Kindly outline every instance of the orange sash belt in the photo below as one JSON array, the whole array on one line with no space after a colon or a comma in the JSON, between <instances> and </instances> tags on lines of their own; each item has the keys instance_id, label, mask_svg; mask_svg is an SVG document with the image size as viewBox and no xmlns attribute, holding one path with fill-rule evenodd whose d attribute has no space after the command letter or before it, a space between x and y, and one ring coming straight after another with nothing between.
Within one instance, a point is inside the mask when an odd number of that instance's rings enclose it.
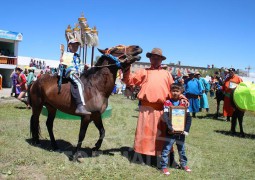
<instances>
[{"instance_id":1,"label":"orange sash belt","mask_svg":"<svg viewBox=\"0 0 255 180\"><path fill-rule=\"evenodd\" d=\"M145 101L141 101L141 105L143 106L147 106L151 107L156 110L161 110L159 111L163 110L163 104L161 103L152 103Z\"/></svg>"}]
</instances>

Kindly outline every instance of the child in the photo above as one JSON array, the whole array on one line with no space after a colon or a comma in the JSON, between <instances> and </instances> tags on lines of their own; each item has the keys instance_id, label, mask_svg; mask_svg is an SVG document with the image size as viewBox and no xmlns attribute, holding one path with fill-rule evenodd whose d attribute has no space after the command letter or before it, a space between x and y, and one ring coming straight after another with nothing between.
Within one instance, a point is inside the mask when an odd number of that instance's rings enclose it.
<instances>
[{"instance_id":1,"label":"child","mask_svg":"<svg viewBox=\"0 0 255 180\"><path fill-rule=\"evenodd\" d=\"M80 71L80 60L79 55L75 52L77 52L80 45L80 42L76 39L70 39L68 43L68 48L71 53L74 53L73 59L71 63L69 64L64 63L62 57L62 55L60 61L64 66L66 69L65 73L65 77L68 78L71 83L71 94L75 101L76 107L75 113L78 115L87 115L92 113L88 111L87 111L85 107L85 101L83 93L83 85L79 77Z\"/></svg>"},{"instance_id":2,"label":"child","mask_svg":"<svg viewBox=\"0 0 255 180\"><path fill-rule=\"evenodd\" d=\"M191 124L191 117L187 108L187 111L185 125L185 129L181 134L177 134L173 128L172 125L171 120L169 117L169 107L172 106L185 106L185 104L183 104L179 101L180 95L181 95L183 91L183 87L182 85L177 83L173 83L171 86L170 90L172 98L168 100L164 103L164 121L166 122L167 126L166 141L161 154L162 159L160 163L161 165L162 171L165 175L169 175L170 174L167 168L168 160L168 155L175 142L176 142L177 147L179 154L180 164L180 168L185 170L187 172L191 172L191 171L187 165L187 158L185 154L185 136L187 136L188 135Z\"/></svg>"}]
</instances>

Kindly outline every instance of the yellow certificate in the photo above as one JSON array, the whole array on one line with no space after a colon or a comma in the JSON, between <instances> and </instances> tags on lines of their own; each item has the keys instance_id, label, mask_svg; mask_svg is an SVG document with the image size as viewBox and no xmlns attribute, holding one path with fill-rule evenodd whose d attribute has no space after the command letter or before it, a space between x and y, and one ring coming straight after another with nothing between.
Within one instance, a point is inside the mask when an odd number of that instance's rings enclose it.
<instances>
[{"instance_id":1,"label":"yellow certificate","mask_svg":"<svg viewBox=\"0 0 255 180\"><path fill-rule=\"evenodd\" d=\"M169 113L171 121L172 121L172 126L175 132L176 133L180 133L184 131L185 127L186 116L187 108L182 106L174 106L169 108L170 112L171 113Z\"/></svg>"},{"instance_id":2,"label":"yellow certificate","mask_svg":"<svg viewBox=\"0 0 255 180\"><path fill-rule=\"evenodd\" d=\"M62 57L63 61L62 64L65 65L70 66L72 64L74 53L66 52L64 52Z\"/></svg>"}]
</instances>

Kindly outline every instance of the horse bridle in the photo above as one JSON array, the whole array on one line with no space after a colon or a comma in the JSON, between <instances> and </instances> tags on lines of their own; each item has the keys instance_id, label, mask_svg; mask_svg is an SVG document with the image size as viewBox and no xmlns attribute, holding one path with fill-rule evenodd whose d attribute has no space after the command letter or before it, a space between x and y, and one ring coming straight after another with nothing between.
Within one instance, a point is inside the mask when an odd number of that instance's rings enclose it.
<instances>
[{"instance_id":1,"label":"horse bridle","mask_svg":"<svg viewBox=\"0 0 255 180\"><path fill-rule=\"evenodd\" d=\"M132 56L130 55L128 55L127 52L127 47L129 46L120 45L118 45L109 49L107 49L107 50L103 56L105 56L109 58L110 58L115 61L115 64L111 64L98 66L93 66L96 67L104 67L115 66L115 65L120 68L121 68L120 59L121 57L125 56L126 58L125 57L124 61L128 59L128 57ZM112 51L116 49L123 49L124 47L124 54L121 55L117 57L112 55L111 54Z\"/></svg>"},{"instance_id":2,"label":"horse bridle","mask_svg":"<svg viewBox=\"0 0 255 180\"><path fill-rule=\"evenodd\" d=\"M118 45L116 46L111 48L107 50L105 54L111 54L112 51L116 49L123 49L124 47L124 54L121 55L117 57L119 59L124 56L125 56L127 57L123 60L126 60L129 55L127 55L127 46L122 45Z\"/></svg>"}]
</instances>

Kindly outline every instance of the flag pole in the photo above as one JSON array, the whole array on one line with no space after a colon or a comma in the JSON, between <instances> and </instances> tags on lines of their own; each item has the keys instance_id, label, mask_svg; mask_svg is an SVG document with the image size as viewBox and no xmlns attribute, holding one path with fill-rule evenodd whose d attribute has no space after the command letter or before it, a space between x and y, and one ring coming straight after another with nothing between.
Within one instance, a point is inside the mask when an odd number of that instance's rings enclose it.
<instances>
[{"instance_id":1,"label":"flag pole","mask_svg":"<svg viewBox=\"0 0 255 180\"><path fill-rule=\"evenodd\" d=\"M94 54L94 47L98 45L98 32L95 26L94 25L94 29L93 27L91 31L93 40L91 41L93 42L92 44L92 48L91 63L91 68L93 66Z\"/></svg>"}]
</instances>

